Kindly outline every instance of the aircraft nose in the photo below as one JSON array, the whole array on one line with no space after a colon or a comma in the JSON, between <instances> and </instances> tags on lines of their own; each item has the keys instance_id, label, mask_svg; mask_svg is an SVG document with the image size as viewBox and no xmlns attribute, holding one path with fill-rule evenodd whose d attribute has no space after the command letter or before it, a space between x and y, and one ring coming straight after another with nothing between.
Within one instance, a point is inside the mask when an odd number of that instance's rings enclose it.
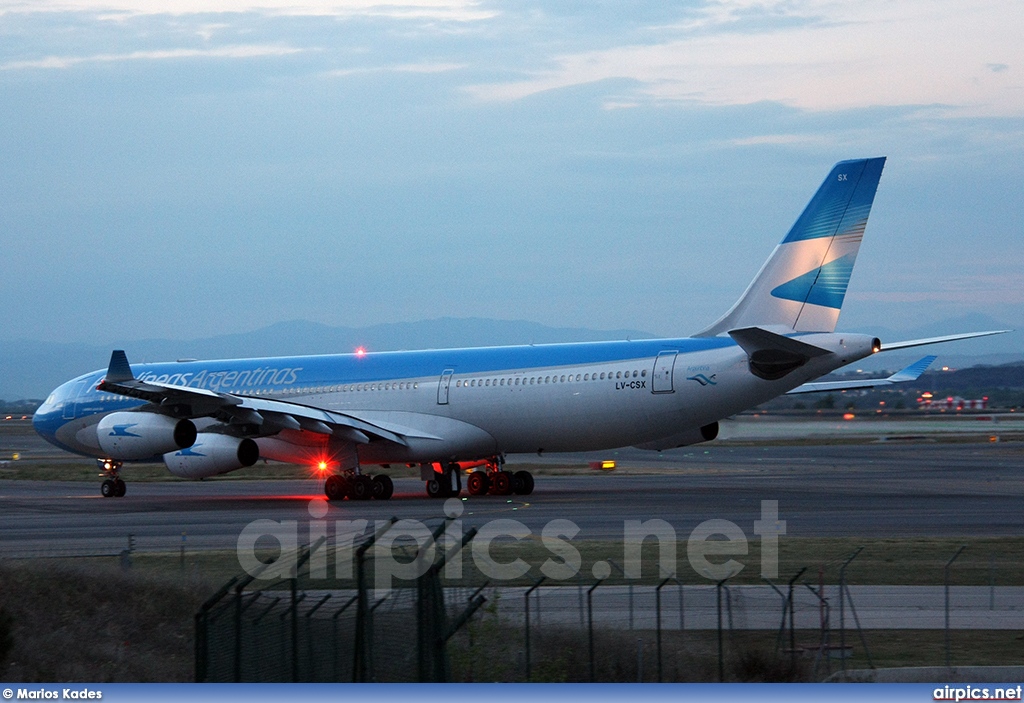
<instances>
[{"instance_id":1,"label":"aircraft nose","mask_svg":"<svg viewBox=\"0 0 1024 703\"><path fill-rule=\"evenodd\" d=\"M42 405L41 404L32 417L32 425L37 434L45 438L51 438L54 434L54 429L52 423L55 417L55 411L56 407L54 400L57 396L58 389L54 389L49 395Z\"/></svg>"}]
</instances>

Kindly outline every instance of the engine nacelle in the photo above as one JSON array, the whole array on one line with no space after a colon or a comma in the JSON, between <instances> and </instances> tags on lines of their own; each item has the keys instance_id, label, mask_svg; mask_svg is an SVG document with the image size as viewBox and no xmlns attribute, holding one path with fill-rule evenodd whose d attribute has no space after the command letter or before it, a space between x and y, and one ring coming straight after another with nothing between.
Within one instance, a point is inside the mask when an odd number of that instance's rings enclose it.
<instances>
[{"instance_id":1,"label":"engine nacelle","mask_svg":"<svg viewBox=\"0 0 1024 703\"><path fill-rule=\"evenodd\" d=\"M194 444L190 447L165 454L163 458L168 469L173 475L183 478L198 479L221 474L254 465L260 457L259 447L253 439L232 437L227 435L203 432L198 434Z\"/></svg>"},{"instance_id":2,"label":"engine nacelle","mask_svg":"<svg viewBox=\"0 0 1024 703\"><path fill-rule=\"evenodd\" d=\"M164 415L148 412L116 412L103 417L96 427L98 444L110 459L121 461L145 460L169 452L190 447L196 439L197 429L190 419L177 419Z\"/></svg>"},{"instance_id":3,"label":"engine nacelle","mask_svg":"<svg viewBox=\"0 0 1024 703\"><path fill-rule=\"evenodd\" d=\"M664 450L682 447L713 440L719 435L719 422L714 422L707 425L685 431L681 433L635 446L638 448L648 450Z\"/></svg>"}]
</instances>

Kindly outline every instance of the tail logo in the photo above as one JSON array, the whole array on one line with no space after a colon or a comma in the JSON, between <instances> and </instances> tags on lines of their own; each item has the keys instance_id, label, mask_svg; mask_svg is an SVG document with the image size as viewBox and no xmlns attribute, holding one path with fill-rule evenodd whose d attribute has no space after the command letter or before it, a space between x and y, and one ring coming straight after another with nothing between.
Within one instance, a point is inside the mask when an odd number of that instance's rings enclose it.
<instances>
[{"instance_id":1,"label":"tail logo","mask_svg":"<svg viewBox=\"0 0 1024 703\"><path fill-rule=\"evenodd\" d=\"M849 254L834 260L778 286L771 291L772 297L837 309L841 308L854 266L855 254Z\"/></svg>"},{"instance_id":2,"label":"tail logo","mask_svg":"<svg viewBox=\"0 0 1024 703\"><path fill-rule=\"evenodd\" d=\"M698 374L687 378L689 380L696 381L703 387L710 385L713 386L718 384L714 379L716 378L717 374L712 374L710 378L703 374Z\"/></svg>"}]
</instances>

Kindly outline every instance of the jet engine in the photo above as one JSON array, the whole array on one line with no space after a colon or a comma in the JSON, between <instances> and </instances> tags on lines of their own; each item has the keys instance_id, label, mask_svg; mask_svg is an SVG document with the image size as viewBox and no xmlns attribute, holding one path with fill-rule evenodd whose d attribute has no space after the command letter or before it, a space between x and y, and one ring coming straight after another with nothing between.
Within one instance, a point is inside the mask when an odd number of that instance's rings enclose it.
<instances>
[{"instance_id":1,"label":"jet engine","mask_svg":"<svg viewBox=\"0 0 1024 703\"><path fill-rule=\"evenodd\" d=\"M168 452L190 447L196 439L197 431L192 421L187 419L177 419L164 415L147 412L116 412L103 417L96 427L98 443L109 459L120 461L132 461L148 459Z\"/></svg>"},{"instance_id":2,"label":"jet engine","mask_svg":"<svg viewBox=\"0 0 1024 703\"><path fill-rule=\"evenodd\" d=\"M203 432L198 434L192 447L166 453L163 458L168 470L175 476L190 479L198 479L221 474L254 465L260 457L259 448L254 440L249 438L239 438L221 434Z\"/></svg>"},{"instance_id":3,"label":"jet engine","mask_svg":"<svg viewBox=\"0 0 1024 703\"><path fill-rule=\"evenodd\" d=\"M638 448L648 450L664 450L682 447L713 440L719 435L719 422L714 422L707 425L685 431L681 433L635 446Z\"/></svg>"}]
</instances>

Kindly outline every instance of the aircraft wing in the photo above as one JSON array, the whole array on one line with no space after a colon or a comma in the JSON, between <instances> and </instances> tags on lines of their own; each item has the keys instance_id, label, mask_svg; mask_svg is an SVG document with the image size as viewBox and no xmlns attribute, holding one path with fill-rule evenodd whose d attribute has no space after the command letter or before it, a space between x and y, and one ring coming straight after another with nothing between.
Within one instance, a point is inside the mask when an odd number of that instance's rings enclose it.
<instances>
[{"instance_id":1,"label":"aircraft wing","mask_svg":"<svg viewBox=\"0 0 1024 703\"><path fill-rule=\"evenodd\" d=\"M932 354L919 360L886 378L855 381L813 382L804 384L788 392L788 394L798 394L831 391L839 391L882 387L915 380L938 358Z\"/></svg>"},{"instance_id":2,"label":"aircraft wing","mask_svg":"<svg viewBox=\"0 0 1024 703\"><path fill-rule=\"evenodd\" d=\"M286 401L216 392L210 390L143 381L134 378L124 351L114 350L106 377L97 388L103 391L144 400L166 408L178 417L212 417L225 422L256 427L259 436L268 436L284 430L304 430L325 435L333 435L360 444L365 444L376 438L407 446L406 438L441 439L435 435L413 428L376 419L372 421L360 418L358 413L331 411Z\"/></svg>"}]
</instances>

